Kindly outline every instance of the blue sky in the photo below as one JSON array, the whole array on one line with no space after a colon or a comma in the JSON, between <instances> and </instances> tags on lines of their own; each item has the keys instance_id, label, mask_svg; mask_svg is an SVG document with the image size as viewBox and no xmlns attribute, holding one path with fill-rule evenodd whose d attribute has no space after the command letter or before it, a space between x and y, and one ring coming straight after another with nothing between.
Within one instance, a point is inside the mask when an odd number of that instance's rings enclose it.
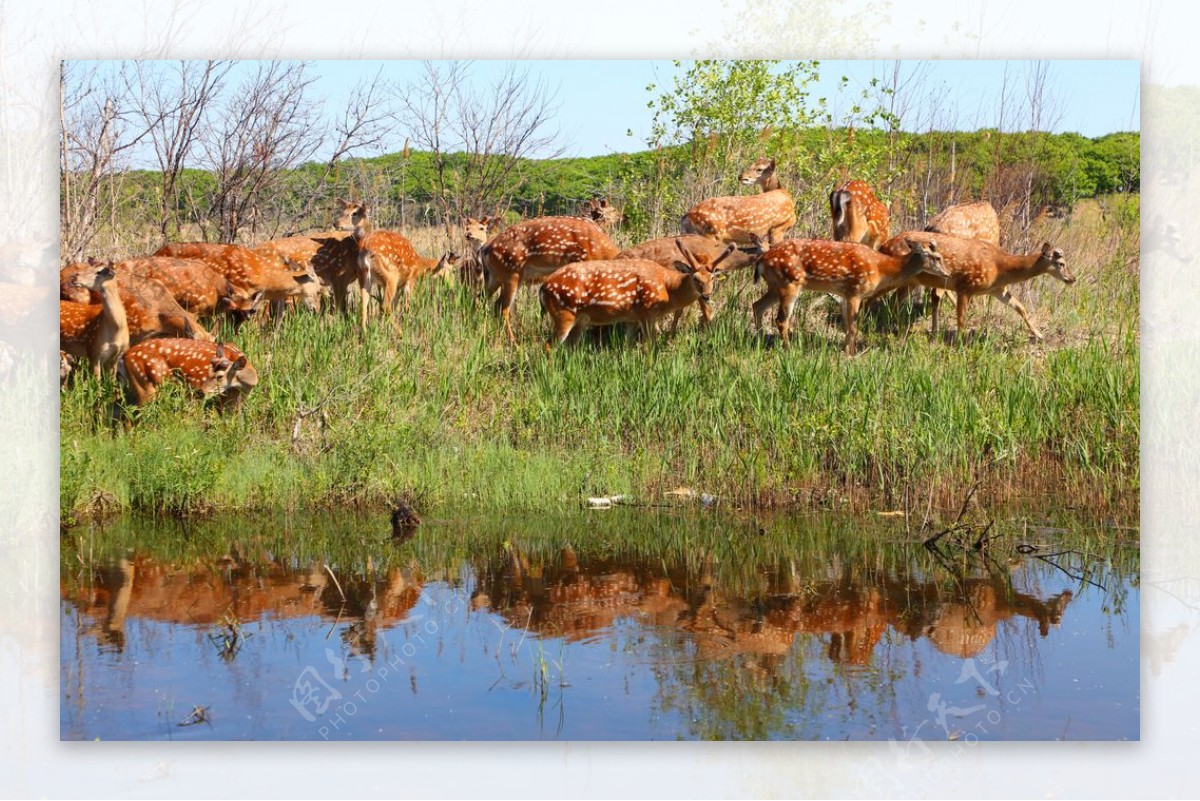
<instances>
[{"instance_id":1,"label":"blue sky","mask_svg":"<svg viewBox=\"0 0 1200 801\"><path fill-rule=\"evenodd\" d=\"M521 61L532 77L544 82L554 95L557 108L553 123L560 131L558 142L564 156L586 156L644 149L652 121L647 84L669 87L677 71L672 61L620 60ZM1140 129L1139 63L1135 61L1065 61L1049 61L1048 87L1060 113L1054 132L1073 131L1091 137L1111 132ZM904 75L926 64L920 106L928 108L929 98L936 98L941 128L968 130L995 126L1006 74L1010 93L1010 106L1026 106L1025 78L1033 61L901 61ZM381 68L385 78L405 84L421 76L420 61L312 61L309 68L316 79L311 96L325 101L328 114L338 115L356 81L371 79ZM814 94L826 96L835 112L848 106L874 76L889 74L895 61L821 61L819 82ZM511 62L477 61L470 64L471 78L481 89L497 79ZM399 133L383 150L393 152L403 146L404 136ZM919 109L912 114L908 127L923 128ZM839 92L840 77L849 77L849 89Z\"/></svg>"},{"instance_id":2,"label":"blue sky","mask_svg":"<svg viewBox=\"0 0 1200 801\"><path fill-rule=\"evenodd\" d=\"M672 61L616 60L590 61L524 61L531 73L555 91L559 110L554 120L560 129L564 156L585 156L644 149L652 119L646 85L670 86L676 71ZM1074 131L1090 137L1140 128L1139 64L1135 61L1051 61L1048 84L1061 109L1061 120L1054 131ZM942 111L948 126L969 130L996 125L1000 94L1007 70L1011 90L1018 92L1012 103L1025 103L1024 80L1030 61L912 61L902 62L905 72L928 63L925 87L943 98ZM416 62L323 62L312 62L313 73L321 76L316 88L327 96L331 109L343 105L350 85L382 68L386 76L402 82L417 78L421 66ZM874 76L890 72L893 62L865 61L821 61L821 79L816 93L826 96L834 108L845 108L851 100L837 91L840 77L850 77L850 91L856 96ZM478 61L471 64L473 78L482 86L496 79L510 62Z\"/></svg>"}]
</instances>

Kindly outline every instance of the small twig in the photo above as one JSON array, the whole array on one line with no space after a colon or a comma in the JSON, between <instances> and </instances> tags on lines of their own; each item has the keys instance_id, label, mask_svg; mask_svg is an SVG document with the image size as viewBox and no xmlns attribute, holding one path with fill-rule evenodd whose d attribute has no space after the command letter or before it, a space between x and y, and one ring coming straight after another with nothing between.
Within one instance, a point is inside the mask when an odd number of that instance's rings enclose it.
<instances>
[{"instance_id":1,"label":"small twig","mask_svg":"<svg viewBox=\"0 0 1200 801\"><path fill-rule=\"evenodd\" d=\"M334 582L335 586L338 590L342 600L343 604L346 602L346 597L335 575L327 563L324 567Z\"/></svg>"},{"instance_id":2,"label":"small twig","mask_svg":"<svg viewBox=\"0 0 1200 801\"><path fill-rule=\"evenodd\" d=\"M1044 555L1033 555L1038 559L1050 564L1074 580L1082 581L1098 588L1103 591L1107 591L1104 586L1089 579L1085 575L1081 574L1077 576L1073 574L1065 568L1051 559ZM1055 556L1070 554L1070 551L1048 555Z\"/></svg>"}]
</instances>

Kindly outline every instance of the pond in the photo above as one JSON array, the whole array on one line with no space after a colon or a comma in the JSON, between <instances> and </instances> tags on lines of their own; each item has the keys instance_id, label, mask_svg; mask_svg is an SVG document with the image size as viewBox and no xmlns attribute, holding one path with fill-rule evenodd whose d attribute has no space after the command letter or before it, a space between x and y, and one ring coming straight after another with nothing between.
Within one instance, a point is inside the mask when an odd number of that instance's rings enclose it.
<instances>
[{"instance_id":1,"label":"pond","mask_svg":"<svg viewBox=\"0 0 1200 801\"><path fill-rule=\"evenodd\" d=\"M996 521L978 551L969 537L945 537L933 551L895 517L803 513L757 517L680 509L615 509L553 514L497 515L443 510L420 525L413 536L392 537L386 515L222 516L195 522L125 518L62 532L60 737L69 740L522 740L779 739L894 740L903 747L937 740L1138 740L1140 719L1138 532L1082 519L1069 513L1012 513Z\"/></svg>"}]
</instances>

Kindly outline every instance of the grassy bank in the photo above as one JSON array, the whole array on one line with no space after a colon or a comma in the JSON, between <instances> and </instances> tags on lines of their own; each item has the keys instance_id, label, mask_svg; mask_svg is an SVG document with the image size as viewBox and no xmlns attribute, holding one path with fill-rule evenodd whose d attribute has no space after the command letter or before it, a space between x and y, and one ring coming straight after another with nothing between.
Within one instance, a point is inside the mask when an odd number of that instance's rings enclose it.
<instances>
[{"instance_id":1,"label":"grassy bank","mask_svg":"<svg viewBox=\"0 0 1200 801\"><path fill-rule=\"evenodd\" d=\"M1137 515L1139 418L1137 229L1107 217L1054 221L1055 230L1030 232L1062 246L1080 282L1070 288L1044 277L1017 292L1047 335L1046 344L1030 344L1017 315L993 302L975 301L967 324L981 334L954 345L930 339L926 320L906 339L866 328L864 354L846 359L822 297L812 294L803 337L787 352L752 334L748 306L761 290L740 274L721 285L715 325L700 331L693 312L677 337L642 346L613 340L562 350L549 359L540 347L548 331L532 291L522 290L518 312L520 347L510 349L489 309L468 288L437 280L419 288L407 313L395 326L375 321L364 337L353 322L333 315L296 314L262 326L248 325L233 338L257 366L262 381L238 413L218 417L172 386L126 430L109 423L114 386L83 378L61 398L61 511L74 516L103 507L172 513L209 509L294 508L383 503L405 492L434 504L464 503L495 508L540 509L577 504L586 495L624 493L649 502L680 485L711 493L727 504L898 505L904 496L952 498L971 484L984 454L992 462L984 489L996 496L1043 494Z\"/></svg>"}]
</instances>

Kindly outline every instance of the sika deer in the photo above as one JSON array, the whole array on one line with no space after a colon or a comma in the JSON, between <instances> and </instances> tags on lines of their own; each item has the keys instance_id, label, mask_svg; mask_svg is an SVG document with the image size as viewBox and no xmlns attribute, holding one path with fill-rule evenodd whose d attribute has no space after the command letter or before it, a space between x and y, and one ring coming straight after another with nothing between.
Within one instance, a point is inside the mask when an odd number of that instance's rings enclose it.
<instances>
[{"instance_id":1,"label":"sika deer","mask_svg":"<svg viewBox=\"0 0 1200 801\"><path fill-rule=\"evenodd\" d=\"M615 259L619 250L608 235L595 223L574 217L542 217L518 223L491 238L480 251L484 271L486 295L490 296L499 291L496 308L503 320L510 343L516 342L511 323L511 309L520 283L540 283L560 267L577 262Z\"/></svg>"},{"instance_id":2,"label":"sika deer","mask_svg":"<svg viewBox=\"0 0 1200 801\"><path fill-rule=\"evenodd\" d=\"M76 277L75 282L81 287L98 292L101 299L100 304L84 304L71 301L60 301L60 350L77 359L85 356L91 363L94 375L99 378L104 368L115 368L116 362L129 346L129 328L124 306L121 301L116 272L111 262L99 263L91 262L89 269Z\"/></svg>"},{"instance_id":3,"label":"sika deer","mask_svg":"<svg viewBox=\"0 0 1200 801\"><path fill-rule=\"evenodd\" d=\"M976 202L951 206L942 211L929 221L924 230L927 232L947 234L968 239L976 239L1000 246L1000 232L998 215L989 201L982 200Z\"/></svg>"},{"instance_id":4,"label":"sika deer","mask_svg":"<svg viewBox=\"0 0 1200 801\"><path fill-rule=\"evenodd\" d=\"M460 258L457 254L447 253L437 260L421 257L406 237L393 231L375 231L369 218L367 204L358 204L357 221L352 236L358 250L357 275L361 295L360 314L361 327L365 330L371 291L376 280L382 285L382 309L389 313L394 309L398 290L403 292L405 308L409 301L412 289L417 279L427 274L437 275L448 265L457 264Z\"/></svg>"},{"instance_id":5,"label":"sika deer","mask_svg":"<svg viewBox=\"0 0 1200 801\"><path fill-rule=\"evenodd\" d=\"M906 255L913 244L936 244L943 257L948 274L945 278L923 275L915 276L913 280L923 286L957 292L957 330L960 337L965 327L965 314L972 296L988 294L995 297L1018 313L1033 336L1040 341L1043 337L1030 320L1026 310L1005 287L1048 273L1067 284L1073 284L1076 279L1067 268L1062 251L1045 242L1040 251L1026 255L1011 254L988 242L925 232L908 232L895 238L884 245L883 252L897 256ZM932 331L937 334L939 296L935 291L932 303Z\"/></svg>"},{"instance_id":6,"label":"sika deer","mask_svg":"<svg viewBox=\"0 0 1200 801\"><path fill-rule=\"evenodd\" d=\"M295 297L303 298L310 308L320 306L315 294L319 291L319 283L315 274L310 271L288 269L287 262L275 254L264 254L238 245L201 243L177 243L164 245L154 255L203 261L226 277L241 298L251 298L261 291L264 301L279 302Z\"/></svg>"},{"instance_id":7,"label":"sika deer","mask_svg":"<svg viewBox=\"0 0 1200 801\"><path fill-rule=\"evenodd\" d=\"M795 206L792 197L780 184L775 174L776 164L774 159L759 158L742 172L738 180L744 185L758 184L762 192L756 196L727 196L706 199L692 207L683 217L680 224L681 232L711 237L721 242L750 244L756 237L771 244L780 240L796 222Z\"/></svg>"},{"instance_id":8,"label":"sika deer","mask_svg":"<svg viewBox=\"0 0 1200 801\"><path fill-rule=\"evenodd\" d=\"M666 237L650 240L626 249L617 254L616 259L647 259L667 268L688 270L685 253L714 266L717 259L723 259L722 274L727 274L735 270L751 266L763 251L757 242L752 246L737 248L731 252L715 239L695 234L688 234L675 237ZM699 303L701 316L704 323L711 323L711 307L702 299ZM676 324L682 311L677 313Z\"/></svg>"},{"instance_id":9,"label":"sika deer","mask_svg":"<svg viewBox=\"0 0 1200 801\"><path fill-rule=\"evenodd\" d=\"M572 264L562 268L547 278L540 291L541 305L553 322L554 332L546 347L550 349L556 342L562 344L578 324L605 325L627 322L638 323L646 340L650 340L656 320L674 311L676 325L681 311L698 300L706 301L711 297L717 265L735 249L732 244L711 264L703 257L698 259L683 249L681 242L677 246L687 260L686 270L681 272L644 259L607 260Z\"/></svg>"},{"instance_id":10,"label":"sika deer","mask_svg":"<svg viewBox=\"0 0 1200 801\"><path fill-rule=\"evenodd\" d=\"M766 280L767 292L752 305L756 329L761 330L763 313L774 304L778 308L777 321L780 337L785 346L789 342L791 314L800 292L804 290L834 293L843 298L844 350L852 356L855 352L857 335L855 325L859 308L863 299L905 284L919 274L946 275L937 247L914 242L910 254L900 259L877 252L864 245L822 240L789 240L773 247L762 256L756 265L755 282L761 276Z\"/></svg>"},{"instance_id":11,"label":"sika deer","mask_svg":"<svg viewBox=\"0 0 1200 801\"><path fill-rule=\"evenodd\" d=\"M834 241L865 244L877 250L888 238L890 225L887 207L879 200L868 184L858 180L852 180L841 185L830 194L830 204Z\"/></svg>"},{"instance_id":12,"label":"sika deer","mask_svg":"<svg viewBox=\"0 0 1200 801\"><path fill-rule=\"evenodd\" d=\"M127 401L132 405L144 405L152 400L163 383L177 373L192 390L203 397L218 395L221 410L236 405L258 382L257 372L244 355L233 345L182 339L158 339L148 341L129 349L119 365L118 374L127 386Z\"/></svg>"},{"instance_id":13,"label":"sika deer","mask_svg":"<svg viewBox=\"0 0 1200 801\"><path fill-rule=\"evenodd\" d=\"M460 273L465 283L472 286L482 286L483 280L483 271L481 249L488 239L491 228L500 222L497 218L485 216L478 220L471 217L465 218L463 222L463 232L466 246L464 255L460 269Z\"/></svg>"},{"instance_id":14,"label":"sika deer","mask_svg":"<svg viewBox=\"0 0 1200 801\"><path fill-rule=\"evenodd\" d=\"M583 218L593 221L605 231L608 232L619 225L623 216L621 210L610 204L607 198L592 198L583 205L582 212Z\"/></svg>"},{"instance_id":15,"label":"sika deer","mask_svg":"<svg viewBox=\"0 0 1200 801\"><path fill-rule=\"evenodd\" d=\"M212 340L211 336L199 323L194 316L180 306L165 285L143 273L125 269L125 263L112 263L117 276L117 289L125 314L130 344L136 344L152 337L169 336ZM60 297L64 300L87 304L102 302L99 293L80 285L78 280L92 269L89 264L75 263L60 270Z\"/></svg>"}]
</instances>

